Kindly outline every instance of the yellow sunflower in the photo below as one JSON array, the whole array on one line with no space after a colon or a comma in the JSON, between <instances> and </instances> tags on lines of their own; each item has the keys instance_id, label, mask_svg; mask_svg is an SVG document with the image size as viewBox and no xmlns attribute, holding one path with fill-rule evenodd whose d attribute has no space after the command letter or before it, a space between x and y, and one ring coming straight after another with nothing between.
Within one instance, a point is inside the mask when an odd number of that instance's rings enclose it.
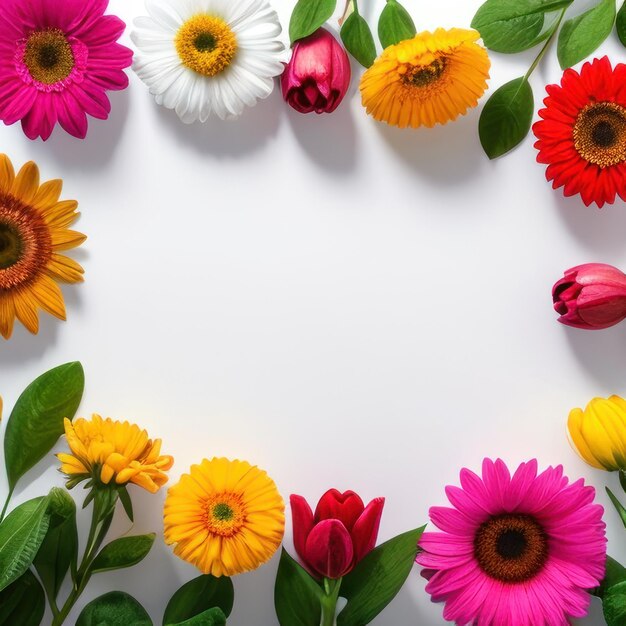
<instances>
[{"instance_id":1,"label":"yellow sunflower","mask_svg":"<svg viewBox=\"0 0 626 626\"><path fill-rule=\"evenodd\" d=\"M73 486L83 480L92 479L97 483L108 485L112 482L118 485L133 483L154 494L169 480L165 472L173 466L173 457L161 454L161 439L150 440L146 431L133 424L117 421L94 414L91 420L80 418L72 422L68 419L64 420L65 433L71 454L61 453L57 455L62 464L60 469L68 478L68 485Z\"/></svg>"},{"instance_id":2,"label":"yellow sunflower","mask_svg":"<svg viewBox=\"0 0 626 626\"><path fill-rule=\"evenodd\" d=\"M83 281L83 269L77 262L58 253L79 246L86 238L83 234L67 229L78 218L77 201L59 201L62 185L62 180L54 180L39 184L39 171L37 165L31 162L26 163L16 176L11 161L3 153L0 157L0 334L6 339L10 338L16 316L31 333L38 333L38 312L39 308L60 319L65 320L65 309L62 293L56 281L75 283Z\"/></svg>"},{"instance_id":3,"label":"yellow sunflower","mask_svg":"<svg viewBox=\"0 0 626 626\"><path fill-rule=\"evenodd\" d=\"M270 559L280 545L284 532L284 503L273 480L262 470L244 461L213 458L192 466L189 474L184 474L178 483L169 489L164 508L165 540L167 544L175 544L174 551L177 556L193 564L204 573L216 576L230 576L255 569Z\"/></svg>"},{"instance_id":4,"label":"yellow sunflower","mask_svg":"<svg viewBox=\"0 0 626 626\"><path fill-rule=\"evenodd\" d=\"M439 28L433 34L427 31L418 34L413 38L388 47L367 71L363 74L360 85L363 106L375 119L401 128L425 126L432 127L437 123L444 124L454 119L476 105L486 89L489 76L490 61L486 49L476 41L481 37L477 31L454 28L449 30Z\"/></svg>"}]
</instances>

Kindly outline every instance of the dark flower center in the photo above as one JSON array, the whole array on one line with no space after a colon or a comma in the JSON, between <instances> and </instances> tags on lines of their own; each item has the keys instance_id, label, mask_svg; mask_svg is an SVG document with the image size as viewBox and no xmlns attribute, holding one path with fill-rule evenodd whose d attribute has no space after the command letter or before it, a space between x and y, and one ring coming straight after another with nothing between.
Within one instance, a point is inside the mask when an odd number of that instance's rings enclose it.
<instances>
[{"instance_id":1,"label":"dark flower center","mask_svg":"<svg viewBox=\"0 0 626 626\"><path fill-rule=\"evenodd\" d=\"M6 269L18 262L21 257L23 248L23 243L20 237L19 232L15 227L8 223L0 223L0 270Z\"/></svg>"},{"instance_id":2,"label":"dark flower center","mask_svg":"<svg viewBox=\"0 0 626 626\"><path fill-rule=\"evenodd\" d=\"M10 290L36 279L46 266L52 255L52 243L49 228L37 210L21 202L9 194L0 193L0 292Z\"/></svg>"},{"instance_id":3,"label":"dark flower center","mask_svg":"<svg viewBox=\"0 0 626 626\"><path fill-rule=\"evenodd\" d=\"M602 168L613 166L626 161L626 108L614 102L593 102L582 109L577 118L573 130L574 146L583 159Z\"/></svg>"},{"instance_id":4,"label":"dark flower center","mask_svg":"<svg viewBox=\"0 0 626 626\"><path fill-rule=\"evenodd\" d=\"M202 33L197 36L194 41L194 45L196 49L200 52L206 52L211 51L215 49L217 44L217 40L213 34L206 32L208 33Z\"/></svg>"},{"instance_id":5,"label":"dark flower center","mask_svg":"<svg viewBox=\"0 0 626 626\"><path fill-rule=\"evenodd\" d=\"M540 524L533 517L526 515L504 514L489 519L480 526L474 538L474 555L483 571L492 578L507 583L520 583L531 579L538 574L547 560L548 552L547 536Z\"/></svg>"},{"instance_id":6,"label":"dark flower center","mask_svg":"<svg viewBox=\"0 0 626 626\"><path fill-rule=\"evenodd\" d=\"M68 77L74 68L75 62L71 47L62 31L58 29L49 29L33 32L27 39L23 60L31 75L37 81L44 84L54 84Z\"/></svg>"},{"instance_id":7,"label":"dark flower center","mask_svg":"<svg viewBox=\"0 0 626 626\"><path fill-rule=\"evenodd\" d=\"M409 69L405 74L403 78L404 83L416 87L425 87L437 81L443 74L447 65L447 59L444 57L439 57L427 66L416 66Z\"/></svg>"}]
</instances>

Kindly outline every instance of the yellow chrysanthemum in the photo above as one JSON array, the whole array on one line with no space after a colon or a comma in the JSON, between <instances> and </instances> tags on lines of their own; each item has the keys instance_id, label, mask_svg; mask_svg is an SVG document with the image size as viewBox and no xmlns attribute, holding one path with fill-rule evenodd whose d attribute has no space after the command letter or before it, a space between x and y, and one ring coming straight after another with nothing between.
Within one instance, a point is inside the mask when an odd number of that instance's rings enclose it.
<instances>
[{"instance_id":1,"label":"yellow chrysanthemum","mask_svg":"<svg viewBox=\"0 0 626 626\"><path fill-rule=\"evenodd\" d=\"M77 201L59 201L63 181L54 179L39 185L39 170L34 162L26 163L16 176L11 162L6 155L0 154L0 334L6 339L10 338L16 316L31 333L38 333L38 312L39 308L60 319L65 320L65 307L62 293L56 281L75 283L83 281L83 269L77 262L59 253L77 247L86 239L85 235L67 228L78 218Z\"/></svg>"},{"instance_id":2,"label":"yellow chrysanthemum","mask_svg":"<svg viewBox=\"0 0 626 626\"><path fill-rule=\"evenodd\" d=\"M444 124L463 114L471 107L475 107L487 87L486 81L489 77L490 62L486 49L476 41L481 37L477 31L454 28L449 30L439 28L433 34L427 31L418 34L413 38L388 47L367 71L363 74L360 85L363 106L376 119L401 128L425 126L432 127L437 123Z\"/></svg>"},{"instance_id":3,"label":"yellow chrysanthemum","mask_svg":"<svg viewBox=\"0 0 626 626\"><path fill-rule=\"evenodd\" d=\"M94 414L91 420L79 418L72 423L69 419L64 419L65 435L72 454L61 453L57 455L62 464L60 470L67 475L70 483L75 484L85 479L92 479L96 482L107 485L113 482L118 485L133 483L154 494L169 480L165 472L173 466L173 457L160 454L161 439L150 440L146 431L133 424L117 421Z\"/></svg>"},{"instance_id":4,"label":"yellow chrysanthemum","mask_svg":"<svg viewBox=\"0 0 626 626\"><path fill-rule=\"evenodd\" d=\"M590 401L584 411L579 408L574 409L570 412L568 422L568 429L572 442L580 455L587 463L597 468L609 471L626 470L626 401L618 396L612 396L607 399L595 398Z\"/></svg>"},{"instance_id":5,"label":"yellow chrysanthemum","mask_svg":"<svg viewBox=\"0 0 626 626\"><path fill-rule=\"evenodd\" d=\"M214 458L192 466L189 473L182 476L179 483L169 488L164 510L165 541L169 544L175 544L174 551L177 556L193 564L204 573L216 576L230 576L255 569L270 559L280 545L284 532L284 503L273 480L262 470L244 461Z\"/></svg>"}]
</instances>

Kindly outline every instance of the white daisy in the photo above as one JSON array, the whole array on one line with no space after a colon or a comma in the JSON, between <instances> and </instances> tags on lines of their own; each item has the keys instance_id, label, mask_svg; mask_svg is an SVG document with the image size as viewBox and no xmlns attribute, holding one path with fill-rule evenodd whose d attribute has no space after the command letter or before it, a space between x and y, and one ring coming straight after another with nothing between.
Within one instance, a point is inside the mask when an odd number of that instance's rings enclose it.
<instances>
[{"instance_id":1,"label":"white daisy","mask_svg":"<svg viewBox=\"0 0 626 626\"><path fill-rule=\"evenodd\" d=\"M140 51L135 56L133 68L143 82L147 84L157 103L175 111L184 123L205 122L213 112L223 119L239 117L246 106L254 106L258 99L269 97L274 87L274 77L283 73L284 46L277 38L281 32L281 26L277 15L266 0L146 0L146 7L150 17L135 18L135 29L130 36Z\"/></svg>"}]
</instances>

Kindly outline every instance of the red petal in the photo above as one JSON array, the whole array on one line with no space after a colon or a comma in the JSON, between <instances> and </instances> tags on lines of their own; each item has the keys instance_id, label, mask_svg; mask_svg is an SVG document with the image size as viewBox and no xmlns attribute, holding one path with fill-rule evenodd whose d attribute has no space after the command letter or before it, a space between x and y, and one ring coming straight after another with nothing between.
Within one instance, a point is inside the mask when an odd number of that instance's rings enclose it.
<instances>
[{"instance_id":1,"label":"red petal","mask_svg":"<svg viewBox=\"0 0 626 626\"><path fill-rule=\"evenodd\" d=\"M352 569L354 551L350 535L345 527L340 521L333 519L328 519L320 522L313 528L307 539L306 546L306 560L313 570L326 578L335 579L342 577Z\"/></svg>"},{"instance_id":2,"label":"red petal","mask_svg":"<svg viewBox=\"0 0 626 626\"><path fill-rule=\"evenodd\" d=\"M321 498L315 511L314 522L318 522L325 519L335 519L340 520L348 531L351 531L354 524L364 510L364 504L361 498L354 491L347 491L342 493L335 489L330 489Z\"/></svg>"},{"instance_id":3,"label":"red petal","mask_svg":"<svg viewBox=\"0 0 626 626\"><path fill-rule=\"evenodd\" d=\"M313 526L313 515L310 507L304 498L298 495L290 495L290 502L292 514L293 536L294 546L297 553L302 560L306 562L306 544L307 538Z\"/></svg>"},{"instance_id":4,"label":"red petal","mask_svg":"<svg viewBox=\"0 0 626 626\"><path fill-rule=\"evenodd\" d=\"M354 546L355 558L355 563L359 561L375 547L381 519L385 498L376 498L370 502L354 525L351 533Z\"/></svg>"}]
</instances>

